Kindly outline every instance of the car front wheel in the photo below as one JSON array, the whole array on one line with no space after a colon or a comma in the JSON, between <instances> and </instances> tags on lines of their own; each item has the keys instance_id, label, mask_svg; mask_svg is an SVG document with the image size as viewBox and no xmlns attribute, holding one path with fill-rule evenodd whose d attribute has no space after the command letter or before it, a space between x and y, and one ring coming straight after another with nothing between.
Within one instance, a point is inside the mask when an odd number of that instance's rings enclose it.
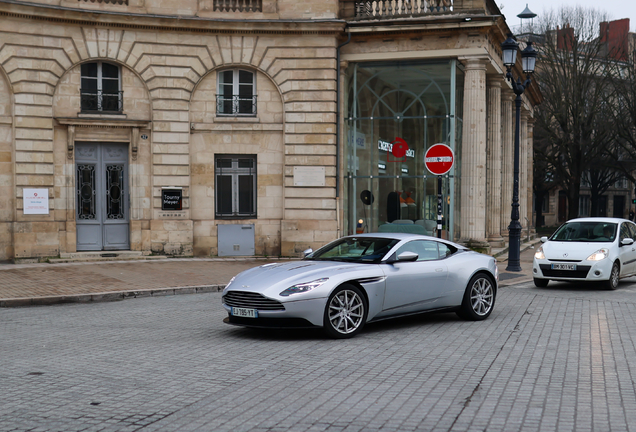
<instances>
[{"instance_id":1,"label":"car front wheel","mask_svg":"<svg viewBox=\"0 0 636 432\"><path fill-rule=\"evenodd\" d=\"M492 312L495 302L495 288L490 277L484 274L477 274L471 278L466 289L461 307L457 314L464 319L475 321L486 319Z\"/></svg>"},{"instance_id":2,"label":"car front wheel","mask_svg":"<svg viewBox=\"0 0 636 432\"><path fill-rule=\"evenodd\" d=\"M604 282L605 287L610 290L616 290L618 287L620 276L620 270L619 265L616 261L613 265L610 275L609 279L608 280Z\"/></svg>"},{"instance_id":3,"label":"car front wheel","mask_svg":"<svg viewBox=\"0 0 636 432\"><path fill-rule=\"evenodd\" d=\"M534 285L537 287L544 288L548 286L549 280L547 279L540 279L534 278Z\"/></svg>"},{"instance_id":4,"label":"car front wheel","mask_svg":"<svg viewBox=\"0 0 636 432\"><path fill-rule=\"evenodd\" d=\"M367 315L367 304L366 299L361 290L356 286L349 284L343 284L334 290L330 296L327 303L324 314L324 329L329 336L336 338L350 338L358 334L364 326Z\"/></svg>"}]
</instances>

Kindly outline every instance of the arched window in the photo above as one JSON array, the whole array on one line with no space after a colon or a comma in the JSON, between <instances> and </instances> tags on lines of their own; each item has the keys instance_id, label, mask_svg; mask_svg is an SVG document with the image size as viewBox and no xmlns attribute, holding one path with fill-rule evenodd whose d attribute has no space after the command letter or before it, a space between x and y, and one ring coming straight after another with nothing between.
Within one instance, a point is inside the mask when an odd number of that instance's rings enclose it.
<instances>
[{"instance_id":1,"label":"arched window","mask_svg":"<svg viewBox=\"0 0 636 432\"><path fill-rule=\"evenodd\" d=\"M217 116L252 116L256 115L255 73L246 70L232 69L218 72Z\"/></svg>"},{"instance_id":2,"label":"arched window","mask_svg":"<svg viewBox=\"0 0 636 432\"><path fill-rule=\"evenodd\" d=\"M123 111L123 93L121 90L121 72L119 66L99 61L98 62L86 63L81 65L81 112L92 112L97 111L101 112L120 113Z\"/></svg>"}]
</instances>

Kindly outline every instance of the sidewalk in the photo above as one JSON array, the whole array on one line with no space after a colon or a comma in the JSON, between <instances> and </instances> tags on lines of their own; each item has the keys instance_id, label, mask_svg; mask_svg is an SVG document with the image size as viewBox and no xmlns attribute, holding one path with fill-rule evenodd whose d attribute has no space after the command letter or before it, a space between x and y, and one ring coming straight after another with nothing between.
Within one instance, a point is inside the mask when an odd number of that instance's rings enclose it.
<instances>
[{"instance_id":1,"label":"sidewalk","mask_svg":"<svg viewBox=\"0 0 636 432\"><path fill-rule=\"evenodd\" d=\"M239 272L258 265L290 259L263 258L167 258L167 259L131 261L112 261L81 263L0 264L0 307L7 307L51 304L119 300L129 298L221 291L230 279ZM534 250L530 248L532 243L522 244L521 262L522 272L506 272L507 249L492 251L499 261L500 279L500 286L511 285L532 280L531 269Z\"/></svg>"}]
</instances>

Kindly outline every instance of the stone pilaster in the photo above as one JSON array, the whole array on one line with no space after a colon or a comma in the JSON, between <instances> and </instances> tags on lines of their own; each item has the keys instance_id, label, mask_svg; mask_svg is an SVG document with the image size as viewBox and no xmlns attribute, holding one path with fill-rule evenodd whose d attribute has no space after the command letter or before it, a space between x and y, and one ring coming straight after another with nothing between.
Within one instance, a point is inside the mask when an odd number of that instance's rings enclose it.
<instances>
[{"instance_id":1,"label":"stone pilaster","mask_svg":"<svg viewBox=\"0 0 636 432\"><path fill-rule=\"evenodd\" d=\"M505 88L502 92L502 109L501 113L502 117L502 191L501 196L502 200L501 209L501 233L506 239L508 236L508 228L511 218L511 210L513 186L514 154L514 102L515 96L511 89Z\"/></svg>"},{"instance_id":2,"label":"stone pilaster","mask_svg":"<svg viewBox=\"0 0 636 432\"><path fill-rule=\"evenodd\" d=\"M461 194L460 241L470 244L486 245L486 179L486 62L481 59L466 59L465 64L465 78L464 87L462 161Z\"/></svg>"},{"instance_id":3,"label":"stone pilaster","mask_svg":"<svg viewBox=\"0 0 636 432\"><path fill-rule=\"evenodd\" d=\"M520 222L525 232L526 228L527 229L530 218L528 216L528 179L529 175L528 152L528 112L522 107L521 113L520 130L520 179L519 192L520 214ZM523 237L525 233L522 233L522 239Z\"/></svg>"},{"instance_id":4,"label":"stone pilaster","mask_svg":"<svg viewBox=\"0 0 636 432\"><path fill-rule=\"evenodd\" d=\"M534 231L534 227L536 226L534 219L535 212L534 211L533 201L534 197L533 192L533 169L534 165L533 161L534 157L533 134L534 123L535 121L533 117L529 117L527 123L527 133L528 155L528 179L527 177L528 185L528 197L527 201L528 217L530 224L531 232Z\"/></svg>"},{"instance_id":5,"label":"stone pilaster","mask_svg":"<svg viewBox=\"0 0 636 432\"><path fill-rule=\"evenodd\" d=\"M494 246L502 247L505 244L500 232L501 222L501 175L502 161L501 120L501 81L500 77L488 78L487 87L487 180L486 191L487 195L486 228L487 240Z\"/></svg>"}]
</instances>

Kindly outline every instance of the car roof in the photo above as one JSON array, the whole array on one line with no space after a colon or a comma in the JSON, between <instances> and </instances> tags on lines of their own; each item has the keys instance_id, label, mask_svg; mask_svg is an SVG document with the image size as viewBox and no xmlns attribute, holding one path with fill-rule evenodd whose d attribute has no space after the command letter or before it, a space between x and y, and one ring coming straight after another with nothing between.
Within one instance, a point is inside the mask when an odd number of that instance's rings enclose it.
<instances>
[{"instance_id":1,"label":"car roof","mask_svg":"<svg viewBox=\"0 0 636 432\"><path fill-rule=\"evenodd\" d=\"M469 250L465 246L457 244L451 241L430 236L420 234L406 233L401 233L385 232L381 233L377 232L373 232L371 233L367 233L345 236L342 238L356 238L363 237L382 238L386 238L393 239L401 241L405 240L424 239L439 241L448 244L460 249L464 249Z\"/></svg>"},{"instance_id":2,"label":"car roof","mask_svg":"<svg viewBox=\"0 0 636 432\"><path fill-rule=\"evenodd\" d=\"M574 222L602 222L613 223L632 222L628 220L623 218L596 217L585 217L581 218L577 218L573 219L567 221L567 223Z\"/></svg>"}]
</instances>

